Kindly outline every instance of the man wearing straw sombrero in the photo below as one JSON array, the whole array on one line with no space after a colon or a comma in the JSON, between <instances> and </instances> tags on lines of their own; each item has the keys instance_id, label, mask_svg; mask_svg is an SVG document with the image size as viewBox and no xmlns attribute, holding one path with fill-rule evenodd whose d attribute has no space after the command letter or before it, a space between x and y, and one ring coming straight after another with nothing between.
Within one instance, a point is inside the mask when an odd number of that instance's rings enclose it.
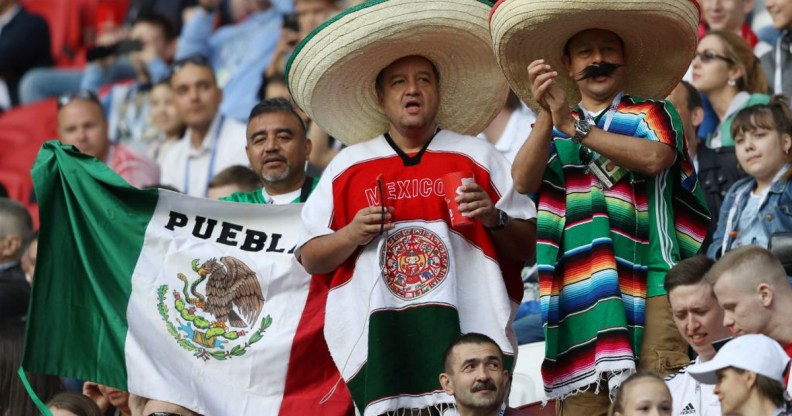
<instances>
[{"instance_id":1,"label":"man wearing straw sombrero","mask_svg":"<svg viewBox=\"0 0 792 416\"><path fill-rule=\"evenodd\" d=\"M329 288L326 306L325 335L329 350L360 411L366 415L395 414L426 414L451 406L455 399L442 391L436 376L443 371L443 352L461 333L476 332L492 337L506 354L507 369L512 366L517 343L510 325L523 291L518 269L534 251L535 207L527 197L514 193L507 160L491 145L468 135L482 131L503 105L508 89L492 53L487 24L491 4L476 0L389 0L364 3L338 15L307 37L296 49L287 67L289 86L296 103L327 132L350 146L335 156L303 210L304 231L296 252L305 268ZM490 389L479 389L473 394L489 407L497 397Z\"/></svg>"},{"instance_id":2,"label":"man wearing straw sombrero","mask_svg":"<svg viewBox=\"0 0 792 416\"><path fill-rule=\"evenodd\" d=\"M676 262L697 253L710 219L684 145L682 125L674 108L664 98L682 77L696 49L699 10L691 0L633 1L567 0L504 0L495 5L490 22L495 54L515 93L540 112L533 130L516 157L512 171L517 191L536 194L539 202L537 246L542 310L545 323L546 351L542 371L547 397L560 399L561 414L593 416L607 413L610 393L637 367L668 373L688 362L687 346L675 330L663 288L665 274Z\"/></svg>"}]
</instances>

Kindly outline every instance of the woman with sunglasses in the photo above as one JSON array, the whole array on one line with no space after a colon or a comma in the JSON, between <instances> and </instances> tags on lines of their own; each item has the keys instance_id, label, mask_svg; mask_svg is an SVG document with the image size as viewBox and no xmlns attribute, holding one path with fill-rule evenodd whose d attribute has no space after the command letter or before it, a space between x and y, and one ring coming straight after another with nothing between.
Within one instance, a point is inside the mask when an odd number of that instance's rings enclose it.
<instances>
[{"instance_id":1,"label":"woman with sunglasses","mask_svg":"<svg viewBox=\"0 0 792 416\"><path fill-rule=\"evenodd\" d=\"M768 90L766 78L758 60L747 42L735 33L724 31L712 31L700 40L695 57L692 62L692 85L708 99L720 123L707 139L707 146L711 148L734 147L734 142L730 132L731 119L736 112L743 108L758 104L767 104L771 98L766 94Z\"/></svg>"}]
</instances>

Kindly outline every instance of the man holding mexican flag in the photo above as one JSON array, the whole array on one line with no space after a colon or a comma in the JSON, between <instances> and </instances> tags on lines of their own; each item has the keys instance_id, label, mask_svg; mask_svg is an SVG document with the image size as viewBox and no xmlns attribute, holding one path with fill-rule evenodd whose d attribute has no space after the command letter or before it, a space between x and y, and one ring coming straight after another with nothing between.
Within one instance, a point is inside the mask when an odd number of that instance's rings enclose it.
<instances>
[{"instance_id":1,"label":"man holding mexican flag","mask_svg":"<svg viewBox=\"0 0 792 416\"><path fill-rule=\"evenodd\" d=\"M27 371L69 376L113 386L147 398L171 402L206 415L284 415L309 414L350 415L349 394L343 385L335 389L339 375L326 353L315 350L321 339L321 322L312 316L322 316L326 292L313 290L310 278L292 256L298 239L301 204L273 205L236 204L195 198L163 190L141 190L131 187L99 160L53 141L44 144L32 172L40 205L40 242L22 367Z\"/></svg>"}]
</instances>

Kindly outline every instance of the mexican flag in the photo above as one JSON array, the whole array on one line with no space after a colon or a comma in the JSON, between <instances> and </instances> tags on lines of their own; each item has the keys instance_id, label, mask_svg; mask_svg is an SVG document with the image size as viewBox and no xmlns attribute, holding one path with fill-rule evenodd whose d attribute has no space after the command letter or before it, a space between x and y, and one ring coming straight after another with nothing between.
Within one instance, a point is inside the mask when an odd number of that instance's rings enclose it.
<instances>
[{"instance_id":1,"label":"mexican flag","mask_svg":"<svg viewBox=\"0 0 792 416\"><path fill-rule=\"evenodd\" d=\"M129 185L98 160L53 141L44 144L32 172L40 207L40 240L23 363L24 370L91 380L142 396L176 403L205 415L246 415L349 414L352 408L349 393L332 362L322 335L327 283L306 274L293 255L300 228L300 205L250 205L206 200L161 190L139 190Z\"/></svg>"}]
</instances>

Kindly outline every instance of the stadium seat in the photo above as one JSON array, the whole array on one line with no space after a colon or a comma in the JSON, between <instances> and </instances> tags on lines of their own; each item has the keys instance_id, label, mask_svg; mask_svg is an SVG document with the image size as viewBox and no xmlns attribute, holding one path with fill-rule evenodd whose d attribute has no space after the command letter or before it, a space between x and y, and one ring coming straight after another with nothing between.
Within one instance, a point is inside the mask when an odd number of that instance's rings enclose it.
<instances>
[{"instance_id":1,"label":"stadium seat","mask_svg":"<svg viewBox=\"0 0 792 416\"><path fill-rule=\"evenodd\" d=\"M86 6L84 0L22 0L22 4L29 12L40 15L47 20L50 32L52 56L57 67L65 67L82 66L84 62L83 28L85 24L82 18L82 12Z\"/></svg>"},{"instance_id":2,"label":"stadium seat","mask_svg":"<svg viewBox=\"0 0 792 416\"><path fill-rule=\"evenodd\" d=\"M7 189L9 198L13 199L27 205L28 203L29 195L32 188L32 181L29 174L1 167L0 170L0 181Z\"/></svg>"},{"instance_id":3,"label":"stadium seat","mask_svg":"<svg viewBox=\"0 0 792 416\"><path fill-rule=\"evenodd\" d=\"M57 111L54 98L24 106L16 107L0 116L0 166L7 170L14 170L28 175L40 147L46 141L56 137L57 125Z\"/></svg>"}]
</instances>

